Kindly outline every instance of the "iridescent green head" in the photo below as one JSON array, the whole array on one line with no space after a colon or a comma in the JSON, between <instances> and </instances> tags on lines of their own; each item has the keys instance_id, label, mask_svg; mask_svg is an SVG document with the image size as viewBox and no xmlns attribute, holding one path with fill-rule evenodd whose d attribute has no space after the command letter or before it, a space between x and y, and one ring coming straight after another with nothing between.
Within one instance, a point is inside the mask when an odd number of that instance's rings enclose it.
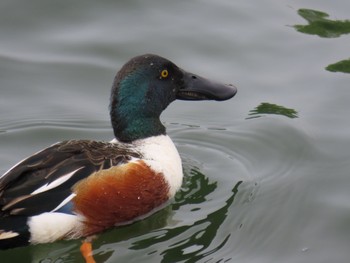
<instances>
[{"instance_id":1,"label":"iridescent green head","mask_svg":"<svg viewBox=\"0 0 350 263\"><path fill-rule=\"evenodd\" d=\"M183 70L170 61L157 55L148 54L140 56L134 57L123 66L116 76L113 85L111 95L110 113L115 136L119 141L128 142L161 134L165 134L165 128L160 121L160 116L162 112L170 103L176 99L189 100L225 100L229 99L235 95L238 90L233 86L214 82Z\"/></svg>"}]
</instances>

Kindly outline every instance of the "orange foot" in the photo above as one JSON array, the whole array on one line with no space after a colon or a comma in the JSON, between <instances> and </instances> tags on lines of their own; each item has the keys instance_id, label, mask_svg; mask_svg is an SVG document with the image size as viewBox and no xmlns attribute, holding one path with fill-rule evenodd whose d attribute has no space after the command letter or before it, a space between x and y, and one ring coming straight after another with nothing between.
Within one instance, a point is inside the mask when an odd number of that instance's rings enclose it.
<instances>
[{"instance_id":1,"label":"orange foot","mask_svg":"<svg viewBox=\"0 0 350 263\"><path fill-rule=\"evenodd\" d=\"M91 242L84 241L80 247L80 249L81 253L84 258L86 263L96 263L96 262L93 257L92 252L92 246Z\"/></svg>"}]
</instances>

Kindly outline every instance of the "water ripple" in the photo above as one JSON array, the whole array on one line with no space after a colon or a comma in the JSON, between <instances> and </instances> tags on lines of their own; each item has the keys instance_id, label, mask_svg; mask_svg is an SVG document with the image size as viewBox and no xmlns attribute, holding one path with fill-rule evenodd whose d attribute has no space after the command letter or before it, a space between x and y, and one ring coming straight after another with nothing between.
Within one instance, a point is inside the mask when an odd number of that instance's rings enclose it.
<instances>
[{"instance_id":1,"label":"water ripple","mask_svg":"<svg viewBox=\"0 0 350 263\"><path fill-rule=\"evenodd\" d=\"M25 131L25 130L45 128L54 128L75 129L94 129L98 130L107 129L111 129L111 125L105 121L91 120L82 120L79 116L75 117L69 116L68 118L66 116L61 119L58 118L54 119L21 119L5 121L0 121L0 131L2 132Z\"/></svg>"}]
</instances>

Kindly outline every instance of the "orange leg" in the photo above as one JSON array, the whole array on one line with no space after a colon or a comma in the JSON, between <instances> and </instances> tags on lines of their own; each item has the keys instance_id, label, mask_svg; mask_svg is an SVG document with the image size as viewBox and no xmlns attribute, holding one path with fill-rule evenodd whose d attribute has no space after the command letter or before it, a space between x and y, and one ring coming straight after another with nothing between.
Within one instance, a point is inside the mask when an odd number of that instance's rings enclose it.
<instances>
[{"instance_id":1,"label":"orange leg","mask_svg":"<svg viewBox=\"0 0 350 263\"><path fill-rule=\"evenodd\" d=\"M80 249L81 253L84 258L86 263L96 263L96 262L93 257L92 252L92 246L91 242L83 241L82 246L81 244Z\"/></svg>"}]
</instances>

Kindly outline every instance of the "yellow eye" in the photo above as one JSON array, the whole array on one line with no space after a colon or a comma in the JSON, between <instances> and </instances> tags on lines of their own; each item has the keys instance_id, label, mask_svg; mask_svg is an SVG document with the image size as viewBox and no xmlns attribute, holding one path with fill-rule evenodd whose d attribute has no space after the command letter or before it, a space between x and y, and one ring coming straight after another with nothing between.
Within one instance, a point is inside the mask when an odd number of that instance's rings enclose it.
<instances>
[{"instance_id":1,"label":"yellow eye","mask_svg":"<svg viewBox=\"0 0 350 263\"><path fill-rule=\"evenodd\" d=\"M167 78L169 74L168 70L165 69L161 71L161 78Z\"/></svg>"}]
</instances>

